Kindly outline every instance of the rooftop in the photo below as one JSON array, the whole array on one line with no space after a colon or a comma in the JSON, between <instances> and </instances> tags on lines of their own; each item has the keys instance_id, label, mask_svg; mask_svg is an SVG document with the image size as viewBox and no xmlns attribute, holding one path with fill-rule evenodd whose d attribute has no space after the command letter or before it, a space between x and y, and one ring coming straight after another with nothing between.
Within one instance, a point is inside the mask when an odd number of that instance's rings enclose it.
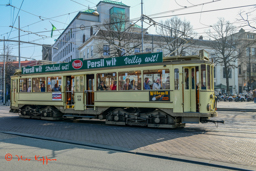
<instances>
[{"instance_id":1,"label":"rooftop","mask_svg":"<svg viewBox=\"0 0 256 171\"><path fill-rule=\"evenodd\" d=\"M124 4L124 3L110 0L102 0L104 1L100 1L96 6L97 6L102 2L112 4L118 5L128 7L130 7Z\"/></svg>"},{"instance_id":2,"label":"rooftop","mask_svg":"<svg viewBox=\"0 0 256 171\"><path fill-rule=\"evenodd\" d=\"M82 12L91 14L96 10L92 9L89 9Z\"/></svg>"}]
</instances>

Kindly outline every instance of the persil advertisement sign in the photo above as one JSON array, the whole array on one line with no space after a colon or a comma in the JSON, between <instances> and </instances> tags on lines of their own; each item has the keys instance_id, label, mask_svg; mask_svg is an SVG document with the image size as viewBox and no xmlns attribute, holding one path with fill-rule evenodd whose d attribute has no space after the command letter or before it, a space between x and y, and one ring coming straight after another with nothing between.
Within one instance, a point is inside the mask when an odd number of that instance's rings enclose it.
<instances>
[{"instance_id":1,"label":"persil advertisement sign","mask_svg":"<svg viewBox=\"0 0 256 171\"><path fill-rule=\"evenodd\" d=\"M83 65L83 61L82 61L78 59L76 61L75 59L72 63L72 67L75 69L81 69Z\"/></svg>"}]
</instances>

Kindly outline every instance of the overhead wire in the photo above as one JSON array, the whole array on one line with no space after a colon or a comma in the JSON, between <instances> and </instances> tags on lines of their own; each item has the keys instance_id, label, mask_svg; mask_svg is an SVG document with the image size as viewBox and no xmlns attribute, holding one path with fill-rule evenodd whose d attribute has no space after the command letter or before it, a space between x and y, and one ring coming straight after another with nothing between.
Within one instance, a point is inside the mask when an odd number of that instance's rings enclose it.
<instances>
[{"instance_id":1,"label":"overhead wire","mask_svg":"<svg viewBox=\"0 0 256 171\"><path fill-rule=\"evenodd\" d=\"M237 6L236 7L222 8L211 10L195 12L185 13L181 14L183 13L179 14L171 15L164 16L152 17L150 18L163 18L175 16L188 15L201 13L212 12L224 10L228 10L232 9L241 8L253 6L255 6L256 4L250 4L252 5Z\"/></svg>"},{"instance_id":2,"label":"overhead wire","mask_svg":"<svg viewBox=\"0 0 256 171\"><path fill-rule=\"evenodd\" d=\"M13 27L19 14L21 8L24 2L24 0L22 0L22 2L20 6L19 10L17 14L13 24L12 25ZM10 33L9 31L8 40L10 36L12 31L12 27Z\"/></svg>"}]
</instances>

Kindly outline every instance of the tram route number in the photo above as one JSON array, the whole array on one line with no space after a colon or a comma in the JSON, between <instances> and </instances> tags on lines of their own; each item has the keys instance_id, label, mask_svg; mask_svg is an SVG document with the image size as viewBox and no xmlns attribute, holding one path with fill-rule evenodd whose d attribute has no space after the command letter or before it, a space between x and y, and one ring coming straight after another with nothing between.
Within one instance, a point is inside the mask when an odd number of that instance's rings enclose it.
<instances>
[{"instance_id":1,"label":"tram route number","mask_svg":"<svg viewBox=\"0 0 256 171\"><path fill-rule=\"evenodd\" d=\"M80 95L78 96L77 97L77 101L81 101L81 95Z\"/></svg>"},{"instance_id":2,"label":"tram route number","mask_svg":"<svg viewBox=\"0 0 256 171\"><path fill-rule=\"evenodd\" d=\"M149 101L170 101L170 91L149 91Z\"/></svg>"}]
</instances>

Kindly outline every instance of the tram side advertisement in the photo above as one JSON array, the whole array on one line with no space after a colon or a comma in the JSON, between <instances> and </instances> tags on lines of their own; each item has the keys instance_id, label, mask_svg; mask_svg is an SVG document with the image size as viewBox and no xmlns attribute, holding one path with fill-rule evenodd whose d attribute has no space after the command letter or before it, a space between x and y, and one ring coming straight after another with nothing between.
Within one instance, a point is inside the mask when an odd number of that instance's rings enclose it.
<instances>
[{"instance_id":1,"label":"tram side advertisement","mask_svg":"<svg viewBox=\"0 0 256 171\"><path fill-rule=\"evenodd\" d=\"M30 67L23 67L22 70L22 74L28 74L41 73L50 72L69 71L73 70L92 69L110 67L124 66L131 65L137 65L155 63L159 63L163 61L162 56L162 52L158 52L160 53L139 54L139 55L128 56L98 59L85 60L81 59L75 59L68 63L63 63L47 65L34 66Z\"/></svg>"},{"instance_id":2,"label":"tram side advertisement","mask_svg":"<svg viewBox=\"0 0 256 171\"><path fill-rule=\"evenodd\" d=\"M60 92L52 92L52 100L57 101L61 101L62 99L62 93Z\"/></svg>"},{"instance_id":3,"label":"tram side advertisement","mask_svg":"<svg viewBox=\"0 0 256 171\"><path fill-rule=\"evenodd\" d=\"M170 101L170 91L149 91L149 101Z\"/></svg>"}]
</instances>

